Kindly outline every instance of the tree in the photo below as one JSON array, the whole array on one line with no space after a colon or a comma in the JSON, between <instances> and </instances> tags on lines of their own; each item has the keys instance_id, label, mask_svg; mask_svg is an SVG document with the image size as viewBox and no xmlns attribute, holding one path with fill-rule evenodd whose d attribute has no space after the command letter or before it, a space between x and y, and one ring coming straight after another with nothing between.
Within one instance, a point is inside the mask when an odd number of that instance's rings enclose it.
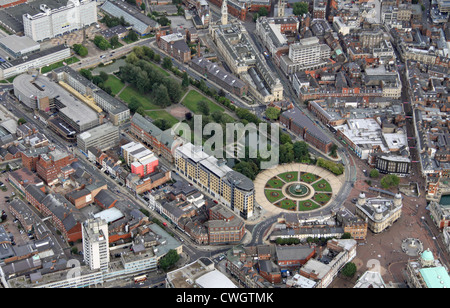
<instances>
[{"instance_id":1,"label":"tree","mask_svg":"<svg viewBox=\"0 0 450 308\"><path fill-rule=\"evenodd\" d=\"M153 92L154 101L159 105L163 107L166 107L170 105L172 103L171 102L166 86L162 84L156 85L158 84L155 84Z\"/></svg>"},{"instance_id":2,"label":"tree","mask_svg":"<svg viewBox=\"0 0 450 308\"><path fill-rule=\"evenodd\" d=\"M277 120L280 114L280 110L274 107L268 107L265 112L266 117L270 119L271 120Z\"/></svg>"},{"instance_id":3,"label":"tree","mask_svg":"<svg viewBox=\"0 0 450 308\"><path fill-rule=\"evenodd\" d=\"M347 277L353 277L355 274L357 270L356 266L353 262L349 262L344 266L342 270L342 274Z\"/></svg>"},{"instance_id":4,"label":"tree","mask_svg":"<svg viewBox=\"0 0 450 308\"><path fill-rule=\"evenodd\" d=\"M118 47L119 47L120 43L119 44L119 39L117 35L113 35L115 36L111 37L109 43L110 41L110 44L113 48Z\"/></svg>"},{"instance_id":5,"label":"tree","mask_svg":"<svg viewBox=\"0 0 450 308\"><path fill-rule=\"evenodd\" d=\"M330 149L330 156L333 157L337 157L337 150L338 148L336 144L333 144Z\"/></svg>"},{"instance_id":6,"label":"tree","mask_svg":"<svg viewBox=\"0 0 450 308\"><path fill-rule=\"evenodd\" d=\"M177 262L180 258L176 250L172 249L168 251L168 252L165 256L160 259L159 264L162 270L166 271Z\"/></svg>"},{"instance_id":7,"label":"tree","mask_svg":"<svg viewBox=\"0 0 450 308\"><path fill-rule=\"evenodd\" d=\"M382 187L386 189L398 186L400 182L400 178L397 176L393 174L390 174L383 177L380 182Z\"/></svg>"},{"instance_id":8,"label":"tree","mask_svg":"<svg viewBox=\"0 0 450 308\"><path fill-rule=\"evenodd\" d=\"M100 77L103 81L104 82L108 80L109 76L105 71L101 71L99 74Z\"/></svg>"},{"instance_id":9,"label":"tree","mask_svg":"<svg viewBox=\"0 0 450 308\"><path fill-rule=\"evenodd\" d=\"M138 34L134 31L130 31L127 37L130 41L134 42L138 40L139 40L139 38Z\"/></svg>"},{"instance_id":10,"label":"tree","mask_svg":"<svg viewBox=\"0 0 450 308\"><path fill-rule=\"evenodd\" d=\"M294 158L296 161L303 162L309 162L310 158L309 157L308 145L306 142L302 141L296 141L295 143L294 141L293 148Z\"/></svg>"},{"instance_id":11,"label":"tree","mask_svg":"<svg viewBox=\"0 0 450 308\"><path fill-rule=\"evenodd\" d=\"M183 77L182 83L182 87L186 89L188 86L189 88L190 83L188 74L185 72L183 72L183 74L182 79Z\"/></svg>"},{"instance_id":12,"label":"tree","mask_svg":"<svg viewBox=\"0 0 450 308\"><path fill-rule=\"evenodd\" d=\"M106 50L112 47L109 42L109 41L102 36L98 35L96 35L94 39L94 43L98 48L102 50Z\"/></svg>"},{"instance_id":13,"label":"tree","mask_svg":"<svg viewBox=\"0 0 450 308\"><path fill-rule=\"evenodd\" d=\"M210 114L210 110L209 106L207 102L202 100L203 101L198 102L198 110L204 115L208 116Z\"/></svg>"},{"instance_id":14,"label":"tree","mask_svg":"<svg viewBox=\"0 0 450 308\"><path fill-rule=\"evenodd\" d=\"M171 58L169 57L164 57L162 64L163 68L168 69L166 70L170 70L171 69L173 64Z\"/></svg>"},{"instance_id":15,"label":"tree","mask_svg":"<svg viewBox=\"0 0 450 308\"><path fill-rule=\"evenodd\" d=\"M27 121L23 118L19 118L17 122L19 126L20 125L27 123Z\"/></svg>"},{"instance_id":16,"label":"tree","mask_svg":"<svg viewBox=\"0 0 450 308\"><path fill-rule=\"evenodd\" d=\"M132 96L128 105L129 108L132 113L135 113L141 105L140 101L135 97L133 95L133 98Z\"/></svg>"},{"instance_id":17,"label":"tree","mask_svg":"<svg viewBox=\"0 0 450 308\"><path fill-rule=\"evenodd\" d=\"M82 69L79 71L82 76L90 80L92 80L93 76L92 77L92 72L89 70L86 69Z\"/></svg>"},{"instance_id":18,"label":"tree","mask_svg":"<svg viewBox=\"0 0 450 308\"><path fill-rule=\"evenodd\" d=\"M267 16L269 13L266 7L260 7L258 11L259 16Z\"/></svg>"},{"instance_id":19,"label":"tree","mask_svg":"<svg viewBox=\"0 0 450 308\"><path fill-rule=\"evenodd\" d=\"M170 24L170 20L165 16L163 16L159 18L158 17L157 22L162 26L166 26Z\"/></svg>"},{"instance_id":20,"label":"tree","mask_svg":"<svg viewBox=\"0 0 450 308\"><path fill-rule=\"evenodd\" d=\"M369 178L378 178L379 176L379 171L376 169L372 169L370 172L369 176L371 177Z\"/></svg>"},{"instance_id":21,"label":"tree","mask_svg":"<svg viewBox=\"0 0 450 308\"><path fill-rule=\"evenodd\" d=\"M309 4L306 2L295 2L293 6L293 11L294 15L299 16L308 13L309 9Z\"/></svg>"},{"instance_id":22,"label":"tree","mask_svg":"<svg viewBox=\"0 0 450 308\"><path fill-rule=\"evenodd\" d=\"M83 57L87 56L88 52L88 48L80 44L74 44L73 47L74 52Z\"/></svg>"},{"instance_id":23,"label":"tree","mask_svg":"<svg viewBox=\"0 0 450 308\"><path fill-rule=\"evenodd\" d=\"M140 7L142 11L145 11L146 5L145 7L145 3L141 3Z\"/></svg>"}]
</instances>

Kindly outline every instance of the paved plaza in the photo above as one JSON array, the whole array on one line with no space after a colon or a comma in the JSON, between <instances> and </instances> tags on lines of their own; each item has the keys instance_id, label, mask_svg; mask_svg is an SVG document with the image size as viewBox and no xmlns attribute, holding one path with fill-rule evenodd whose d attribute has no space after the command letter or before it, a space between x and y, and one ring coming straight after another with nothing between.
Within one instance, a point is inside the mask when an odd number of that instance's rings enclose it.
<instances>
[{"instance_id":1,"label":"paved plaza","mask_svg":"<svg viewBox=\"0 0 450 308\"><path fill-rule=\"evenodd\" d=\"M304 212L313 213L324 209L332 204L345 179L343 175L337 176L322 168L314 165L295 163L290 164L278 165L277 167L263 171L257 177L254 182L255 186L255 200L266 212L268 216L278 215L284 212Z\"/></svg>"}]
</instances>

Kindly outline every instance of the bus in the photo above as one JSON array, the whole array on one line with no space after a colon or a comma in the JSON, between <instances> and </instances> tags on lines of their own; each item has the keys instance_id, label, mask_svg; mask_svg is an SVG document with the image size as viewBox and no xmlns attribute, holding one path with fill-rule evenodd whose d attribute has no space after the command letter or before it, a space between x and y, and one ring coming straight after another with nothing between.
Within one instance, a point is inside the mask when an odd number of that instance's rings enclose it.
<instances>
[{"instance_id":1,"label":"bus","mask_svg":"<svg viewBox=\"0 0 450 308\"><path fill-rule=\"evenodd\" d=\"M147 280L147 275L145 274L143 275L142 275L134 277L134 282L137 283L143 282Z\"/></svg>"}]
</instances>

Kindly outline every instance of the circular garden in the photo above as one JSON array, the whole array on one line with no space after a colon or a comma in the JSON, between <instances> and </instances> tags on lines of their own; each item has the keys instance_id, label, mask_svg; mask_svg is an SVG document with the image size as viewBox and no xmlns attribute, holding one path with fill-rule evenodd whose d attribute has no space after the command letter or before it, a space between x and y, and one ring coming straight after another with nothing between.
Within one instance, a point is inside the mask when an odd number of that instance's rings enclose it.
<instances>
[{"instance_id":1,"label":"circular garden","mask_svg":"<svg viewBox=\"0 0 450 308\"><path fill-rule=\"evenodd\" d=\"M310 172L294 171L290 171L278 174L267 181L264 188L264 193L268 201L272 204L284 210L299 211L308 211L320 208L328 204L332 197L332 188L329 182L316 174Z\"/></svg>"}]
</instances>

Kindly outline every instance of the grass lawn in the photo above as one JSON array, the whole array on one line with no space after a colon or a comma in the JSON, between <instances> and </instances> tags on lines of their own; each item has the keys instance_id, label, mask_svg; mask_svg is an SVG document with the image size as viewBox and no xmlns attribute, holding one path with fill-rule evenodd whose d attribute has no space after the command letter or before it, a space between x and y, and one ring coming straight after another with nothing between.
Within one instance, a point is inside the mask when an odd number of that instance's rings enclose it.
<instances>
[{"instance_id":1,"label":"grass lawn","mask_svg":"<svg viewBox=\"0 0 450 308\"><path fill-rule=\"evenodd\" d=\"M273 188L281 188L285 183L281 180L276 177L275 177L271 179L266 183L266 187Z\"/></svg>"},{"instance_id":2,"label":"grass lawn","mask_svg":"<svg viewBox=\"0 0 450 308\"><path fill-rule=\"evenodd\" d=\"M212 113L216 111L224 112L224 108L221 107L210 100L209 99L198 92L194 90L190 90L181 103L189 109L196 114L201 114L201 113L198 109L198 102L199 102L203 100L204 101L208 103L210 109L210 113Z\"/></svg>"},{"instance_id":3,"label":"grass lawn","mask_svg":"<svg viewBox=\"0 0 450 308\"><path fill-rule=\"evenodd\" d=\"M103 84L106 86L109 86L113 92L111 93L114 97L118 92L119 94L120 90L124 87L124 83L121 82L120 79L113 75L111 73L108 77L107 81Z\"/></svg>"},{"instance_id":4,"label":"grass lawn","mask_svg":"<svg viewBox=\"0 0 450 308\"><path fill-rule=\"evenodd\" d=\"M321 207L319 205L311 200L305 200L303 201L299 201L298 204L298 210L301 211L308 211L313 210Z\"/></svg>"},{"instance_id":5,"label":"grass lawn","mask_svg":"<svg viewBox=\"0 0 450 308\"><path fill-rule=\"evenodd\" d=\"M321 180L317 182L312 185L313 187L316 191L331 192L332 190L331 185L324 179Z\"/></svg>"},{"instance_id":6,"label":"grass lawn","mask_svg":"<svg viewBox=\"0 0 450 308\"><path fill-rule=\"evenodd\" d=\"M164 110L155 110L153 111L147 111L146 114L150 117L155 120L158 119L164 119L172 126L179 122L179 120L177 119L168 112Z\"/></svg>"},{"instance_id":7,"label":"grass lawn","mask_svg":"<svg viewBox=\"0 0 450 308\"><path fill-rule=\"evenodd\" d=\"M144 109L144 110L161 109L161 107L153 103L148 95L143 95L141 94L135 89L131 86L127 86L119 95L120 99L121 99L128 104L131 100L131 97L136 97L136 98L141 104Z\"/></svg>"},{"instance_id":8,"label":"grass lawn","mask_svg":"<svg viewBox=\"0 0 450 308\"><path fill-rule=\"evenodd\" d=\"M63 63L64 61L67 65L75 63L80 61L77 57L73 56L73 57L66 59L56 63L52 64L48 66L45 66L41 68L41 73L44 74L49 72L64 65Z\"/></svg>"},{"instance_id":9,"label":"grass lawn","mask_svg":"<svg viewBox=\"0 0 450 308\"><path fill-rule=\"evenodd\" d=\"M281 190L265 189L264 191L267 199L272 203L277 201L285 197L282 192Z\"/></svg>"},{"instance_id":10,"label":"grass lawn","mask_svg":"<svg viewBox=\"0 0 450 308\"><path fill-rule=\"evenodd\" d=\"M287 172L277 175L286 182L290 182L297 181L298 179L298 172Z\"/></svg>"},{"instance_id":11,"label":"grass lawn","mask_svg":"<svg viewBox=\"0 0 450 308\"><path fill-rule=\"evenodd\" d=\"M297 210L297 202L289 199L285 199L275 204L278 206L283 209L292 210Z\"/></svg>"},{"instance_id":12,"label":"grass lawn","mask_svg":"<svg viewBox=\"0 0 450 308\"><path fill-rule=\"evenodd\" d=\"M310 173L301 173L301 180L309 184L319 179L319 177L314 174Z\"/></svg>"},{"instance_id":13,"label":"grass lawn","mask_svg":"<svg viewBox=\"0 0 450 308\"><path fill-rule=\"evenodd\" d=\"M331 196L330 194L322 193L316 193L313 198L314 201L318 202L318 203L323 205L327 203L331 198Z\"/></svg>"}]
</instances>

